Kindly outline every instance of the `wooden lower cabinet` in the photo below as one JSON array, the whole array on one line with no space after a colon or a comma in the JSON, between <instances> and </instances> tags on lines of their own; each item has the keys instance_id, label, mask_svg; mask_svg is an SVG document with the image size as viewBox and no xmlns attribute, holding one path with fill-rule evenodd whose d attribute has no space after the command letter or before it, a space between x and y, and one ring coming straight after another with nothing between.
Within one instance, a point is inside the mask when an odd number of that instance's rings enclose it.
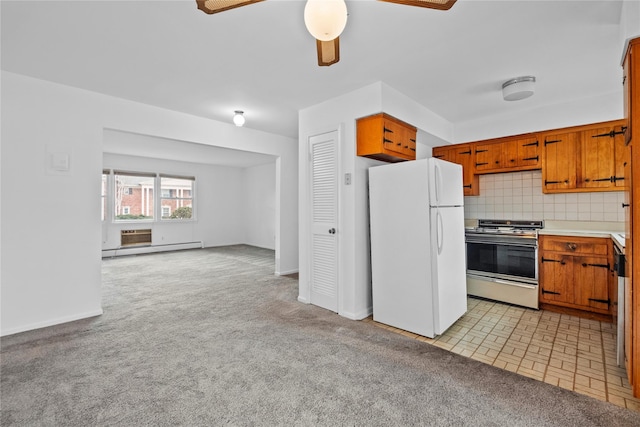
<instances>
[{"instance_id":1,"label":"wooden lower cabinet","mask_svg":"<svg viewBox=\"0 0 640 427\"><path fill-rule=\"evenodd\" d=\"M613 267L613 247L611 238L554 236L552 235L541 235L539 241L540 303L544 303L577 309L607 315L612 315L613 303L610 298L610 291L613 285L614 276Z\"/></svg>"}]
</instances>

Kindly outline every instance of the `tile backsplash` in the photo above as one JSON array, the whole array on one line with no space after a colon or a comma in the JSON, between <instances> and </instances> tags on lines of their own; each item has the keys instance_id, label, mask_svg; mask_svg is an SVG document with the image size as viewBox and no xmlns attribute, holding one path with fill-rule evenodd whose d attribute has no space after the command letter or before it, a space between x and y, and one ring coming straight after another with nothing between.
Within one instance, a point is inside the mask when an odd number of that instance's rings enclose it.
<instances>
[{"instance_id":1,"label":"tile backsplash","mask_svg":"<svg viewBox=\"0 0 640 427\"><path fill-rule=\"evenodd\" d=\"M594 221L624 222L625 213L622 204L624 200L624 192L603 192L552 194L542 194L542 176L541 171L522 172L481 175L479 179L480 189L480 196L471 196L465 197L465 219L512 219Z\"/></svg>"}]
</instances>

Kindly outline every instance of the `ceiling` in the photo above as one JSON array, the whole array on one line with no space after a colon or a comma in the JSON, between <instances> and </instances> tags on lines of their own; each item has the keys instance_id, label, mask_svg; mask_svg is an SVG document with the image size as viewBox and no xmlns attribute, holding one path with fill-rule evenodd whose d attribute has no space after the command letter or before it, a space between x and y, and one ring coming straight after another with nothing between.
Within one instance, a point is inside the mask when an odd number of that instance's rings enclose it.
<instances>
[{"instance_id":1,"label":"ceiling","mask_svg":"<svg viewBox=\"0 0 640 427\"><path fill-rule=\"evenodd\" d=\"M317 66L315 41L303 25L304 1L271 0L209 16L196 9L196 0L88 1L1 1L2 66L4 70L230 123L234 109L244 109L248 127L297 138L299 110L381 80L455 125L492 116L621 91L621 48L620 36L621 0L597 1L502 1L460 0L447 12L369 0L347 1L349 16L346 28L340 38L341 62L326 68ZM532 98L515 102L503 102L500 91L502 82L521 75L535 75L538 89Z\"/></svg>"}]
</instances>

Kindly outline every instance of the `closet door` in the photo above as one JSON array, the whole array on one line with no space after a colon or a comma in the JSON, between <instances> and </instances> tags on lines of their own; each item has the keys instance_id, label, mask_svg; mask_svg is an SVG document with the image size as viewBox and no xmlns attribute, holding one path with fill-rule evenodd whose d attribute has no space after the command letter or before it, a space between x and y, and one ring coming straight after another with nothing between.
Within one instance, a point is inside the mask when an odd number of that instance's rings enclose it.
<instances>
[{"instance_id":1,"label":"closet door","mask_svg":"<svg viewBox=\"0 0 640 427\"><path fill-rule=\"evenodd\" d=\"M311 281L310 294L311 303L338 313L338 231L337 227L338 201L338 174L337 159L338 131L328 132L310 137L311 169L310 185L311 203L310 211L312 216L310 261L311 271L310 277Z\"/></svg>"}]
</instances>

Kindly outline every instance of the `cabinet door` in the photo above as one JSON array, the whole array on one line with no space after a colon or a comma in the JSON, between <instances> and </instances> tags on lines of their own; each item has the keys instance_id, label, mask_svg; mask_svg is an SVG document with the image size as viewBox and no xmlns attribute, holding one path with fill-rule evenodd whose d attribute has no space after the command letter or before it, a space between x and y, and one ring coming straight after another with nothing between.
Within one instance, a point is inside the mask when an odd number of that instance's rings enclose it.
<instances>
[{"instance_id":1,"label":"cabinet door","mask_svg":"<svg viewBox=\"0 0 640 427\"><path fill-rule=\"evenodd\" d=\"M625 169L628 161L629 161L627 148L625 144L625 134L622 130L622 126L615 129L620 132L615 135L614 142L614 153L615 157L614 166L614 176L613 178L615 186L621 189L627 188L628 186L626 178Z\"/></svg>"},{"instance_id":2,"label":"cabinet door","mask_svg":"<svg viewBox=\"0 0 640 427\"><path fill-rule=\"evenodd\" d=\"M574 276L575 286L574 303L577 305L608 312L610 311L611 305L608 286L610 274L610 266L606 257L580 257L576 256L574 259Z\"/></svg>"},{"instance_id":3,"label":"cabinet door","mask_svg":"<svg viewBox=\"0 0 640 427\"><path fill-rule=\"evenodd\" d=\"M463 178L464 196L479 195L479 180L477 175L475 175L474 162L475 157L470 144L458 146L454 151L455 157L454 162L463 166Z\"/></svg>"},{"instance_id":4,"label":"cabinet door","mask_svg":"<svg viewBox=\"0 0 640 427\"><path fill-rule=\"evenodd\" d=\"M632 81L631 70L632 50L630 50L623 64L623 110L624 118L626 121L625 143L628 144L631 140L631 112L632 106L631 99Z\"/></svg>"},{"instance_id":5,"label":"cabinet door","mask_svg":"<svg viewBox=\"0 0 640 427\"><path fill-rule=\"evenodd\" d=\"M399 153L404 153L403 146L403 140L405 137L405 128L397 123L393 121L385 119L383 122L383 146L385 150L387 150Z\"/></svg>"},{"instance_id":6,"label":"cabinet door","mask_svg":"<svg viewBox=\"0 0 640 427\"><path fill-rule=\"evenodd\" d=\"M439 159L455 163L455 152L453 148L444 146L440 147L434 147L432 150L432 156Z\"/></svg>"},{"instance_id":7,"label":"cabinet door","mask_svg":"<svg viewBox=\"0 0 640 427\"><path fill-rule=\"evenodd\" d=\"M576 133L567 133L563 134L548 135L544 137L543 154L543 192L547 193L556 190L564 190L576 188L576 155L577 137Z\"/></svg>"},{"instance_id":8,"label":"cabinet door","mask_svg":"<svg viewBox=\"0 0 640 427\"><path fill-rule=\"evenodd\" d=\"M521 167L528 166L532 166L536 167L540 165L540 146L539 142L537 138L529 138L521 140L515 141L517 147L517 166Z\"/></svg>"},{"instance_id":9,"label":"cabinet door","mask_svg":"<svg viewBox=\"0 0 640 427\"><path fill-rule=\"evenodd\" d=\"M499 169L505 167L504 162L504 157L503 153L504 149L504 143L495 143L491 144L475 144L475 167L477 172Z\"/></svg>"},{"instance_id":10,"label":"cabinet door","mask_svg":"<svg viewBox=\"0 0 640 427\"><path fill-rule=\"evenodd\" d=\"M614 131L612 127L604 127L584 131L580 133L580 162L579 175L577 185L578 188L607 188L613 186L612 178L614 174Z\"/></svg>"},{"instance_id":11,"label":"cabinet door","mask_svg":"<svg viewBox=\"0 0 640 427\"><path fill-rule=\"evenodd\" d=\"M540 297L543 302L552 302L572 303L574 298L573 295L573 269L571 256L553 253L543 252L541 259L541 280L540 284L541 288L540 292Z\"/></svg>"}]
</instances>

